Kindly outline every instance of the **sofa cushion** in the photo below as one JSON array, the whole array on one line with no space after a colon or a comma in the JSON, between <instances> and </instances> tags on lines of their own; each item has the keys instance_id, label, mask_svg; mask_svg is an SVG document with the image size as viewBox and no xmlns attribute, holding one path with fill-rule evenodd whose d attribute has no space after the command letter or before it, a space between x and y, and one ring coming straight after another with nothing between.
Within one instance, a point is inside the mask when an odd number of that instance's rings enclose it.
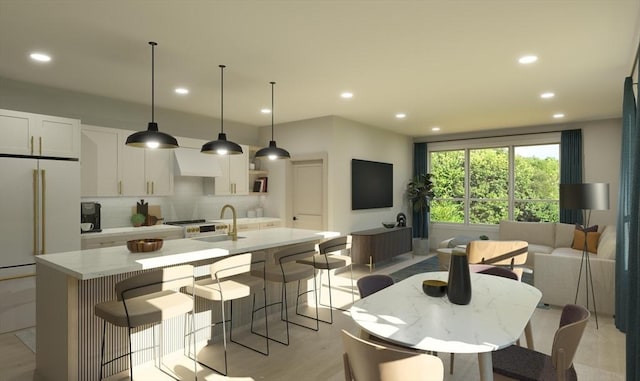
<instances>
[{"instance_id":1,"label":"sofa cushion","mask_svg":"<svg viewBox=\"0 0 640 381\"><path fill-rule=\"evenodd\" d=\"M528 248L529 253L542 253L549 254L553 252L554 248L554 247L542 245L534 244L529 243L529 250ZM571 245L567 245L568 248Z\"/></svg>"},{"instance_id":2,"label":"sofa cushion","mask_svg":"<svg viewBox=\"0 0 640 381\"><path fill-rule=\"evenodd\" d=\"M574 235L575 225L571 224L561 223L556 223L555 230L555 242L554 247L558 248L559 247L571 247L573 241Z\"/></svg>"},{"instance_id":3,"label":"sofa cushion","mask_svg":"<svg viewBox=\"0 0 640 381\"><path fill-rule=\"evenodd\" d=\"M500 221L499 232L499 240L522 240L527 242L530 244L536 244L553 247L555 243L555 223L539 222Z\"/></svg>"},{"instance_id":4,"label":"sofa cushion","mask_svg":"<svg viewBox=\"0 0 640 381\"><path fill-rule=\"evenodd\" d=\"M587 251L593 253L597 253L598 242L600 238L601 233L597 232L586 232L586 245ZM585 232L576 229L574 233L574 238L573 243L571 247L577 250L584 250L585 246Z\"/></svg>"},{"instance_id":5,"label":"sofa cushion","mask_svg":"<svg viewBox=\"0 0 640 381\"><path fill-rule=\"evenodd\" d=\"M600 239L598 243L598 257L600 258L614 260L616 255L616 225L608 225L604 227L601 233Z\"/></svg>"}]
</instances>

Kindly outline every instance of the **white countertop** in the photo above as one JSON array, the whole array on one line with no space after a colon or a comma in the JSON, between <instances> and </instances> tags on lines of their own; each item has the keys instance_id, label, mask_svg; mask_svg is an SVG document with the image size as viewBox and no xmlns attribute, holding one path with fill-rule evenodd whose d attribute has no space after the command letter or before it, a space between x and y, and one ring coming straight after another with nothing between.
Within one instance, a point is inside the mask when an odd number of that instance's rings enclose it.
<instances>
[{"instance_id":1,"label":"white countertop","mask_svg":"<svg viewBox=\"0 0 640 381\"><path fill-rule=\"evenodd\" d=\"M83 250L36 256L36 262L40 265L48 266L80 280L90 279L148 269L202 260L265 249L292 244L301 243L337 236L337 232L326 232L302 229L282 228L274 228L265 230L248 231L240 233L240 238L236 241L226 241L211 243L190 239L165 240L162 249L149 253L130 253L126 246L121 246ZM162 225L147 227L152 229Z\"/></svg>"}]
</instances>

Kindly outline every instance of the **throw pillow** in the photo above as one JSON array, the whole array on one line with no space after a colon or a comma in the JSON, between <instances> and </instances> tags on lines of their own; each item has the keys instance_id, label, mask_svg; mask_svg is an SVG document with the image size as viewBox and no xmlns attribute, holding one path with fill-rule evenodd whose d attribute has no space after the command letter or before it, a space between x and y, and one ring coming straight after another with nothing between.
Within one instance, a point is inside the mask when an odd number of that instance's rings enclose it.
<instances>
[{"instance_id":1,"label":"throw pillow","mask_svg":"<svg viewBox=\"0 0 640 381\"><path fill-rule=\"evenodd\" d=\"M597 254L598 243L601 233L591 231L587 231L586 234L587 251L592 253ZM584 250L585 238L585 232L576 229L574 232L574 238L572 248L580 251Z\"/></svg>"}]
</instances>

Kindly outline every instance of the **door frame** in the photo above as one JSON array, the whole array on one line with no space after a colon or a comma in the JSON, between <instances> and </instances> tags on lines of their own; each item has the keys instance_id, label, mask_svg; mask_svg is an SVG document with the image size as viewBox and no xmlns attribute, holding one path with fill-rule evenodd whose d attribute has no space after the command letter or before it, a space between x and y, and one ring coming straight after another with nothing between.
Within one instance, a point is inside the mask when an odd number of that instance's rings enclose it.
<instances>
[{"instance_id":1,"label":"door frame","mask_svg":"<svg viewBox=\"0 0 640 381\"><path fill-rule=\"evenodd\" d=\"M322 224L322 229L327 231L329 223L329 208L328 185L328 155L325 151L324 152L316 153L293 155L287 164L286 171L286 216L286 222L285 226L290 227L292 226L293 213L293 195L295 190L293 188L293 171L294 165L312 161L314 162L319 161L322 163L322 169L323 175L322 181L323 193Z\"/></svg>"}]
</instances>

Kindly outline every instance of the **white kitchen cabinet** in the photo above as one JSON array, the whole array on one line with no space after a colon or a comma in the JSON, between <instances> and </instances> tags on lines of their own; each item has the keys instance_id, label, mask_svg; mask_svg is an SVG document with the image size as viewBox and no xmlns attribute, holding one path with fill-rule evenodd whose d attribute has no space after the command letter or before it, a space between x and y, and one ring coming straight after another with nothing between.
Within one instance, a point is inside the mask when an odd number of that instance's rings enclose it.
<instances>
[{"instance_id":1,"label":"white kitchen cabinet","mask_svg":"<svg viewBox=\"0 0 640 381\"><path fill-rule=\"evenodd\" d=\"M86 197L109 196L118 196L120 193L118 166L118 148L119 140L118 133L116 129L105 128L83 125L81 129L81 144L82 148L81 161L81 196Z\"/></svg>"},{"instance_id":2,"label":"white kitchen cabinet","mask_svg":"<svg viewBox=\"0 0 640 381\"><path fill-rule=\"evenodd\" d=\"M173 156L171 150L159 150L130 147L125 145L126 139L133 131L93 126L82 126L82 197L120 196L164 196L173 194Z\"/></svg>"},{"instance_id":3,"label":"white kitchen cabinet","mask_svg":"<svg viewBox=\"0 0 640 381\"><path fill-rule=\"evenodd\" d=\"M110 233L113 229L103 229L103 233L86 233L81 236L81 245L83 250L126 245L127 241L137 239L157 238L165 240L180 239L184 238L184 234L181 228L169 229L170 228L162 229L154 227L145 227L132 229L129 231L124 231L120 233ZM127 230L122 228L118 228L118 230Z\"/></svg>"},{"instance_id":4,"label":"white kitchen cabinet","mask_svg":"<svg viewBox=\"0 0 640 381\"><path fill-rule=\"evenodd\" d=\"M259 229L262 230L280 227L282 226L282 221L280 220L273 220L275 221L261 222L259 225Z\"/></svg>"},{"instance_id":5,"label":"white kitchen cabinet","mask_svg":"<svg viewBox=\"0 0 640 381\"><path fill-rule=\"evenodd\" d=\"M241 145L244 154L236 155L232 155L216 156L223 174L215 179L215 195L249 195L249 178L248 171L249 163L248 146Z\"/></svg>"},{"instance_id":6,"label":"white kitchen cabinet","mask_svg":"<svg viewBox=\"0 0 640 381\"><path fill-rule=\"evenodd\" d=\"M0 153L33 156L43 156L67 158L80 158L80 120L0 109Z\"/></svg>"}]
</instances>

